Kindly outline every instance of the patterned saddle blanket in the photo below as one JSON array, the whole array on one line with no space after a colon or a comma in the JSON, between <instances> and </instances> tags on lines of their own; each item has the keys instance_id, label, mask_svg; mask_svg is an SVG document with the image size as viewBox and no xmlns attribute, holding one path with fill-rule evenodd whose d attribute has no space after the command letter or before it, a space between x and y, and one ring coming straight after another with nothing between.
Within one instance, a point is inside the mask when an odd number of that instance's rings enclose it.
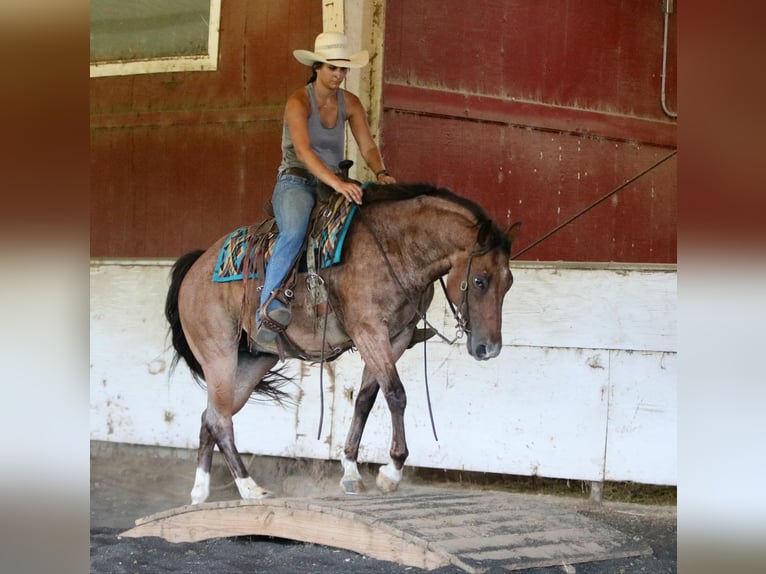
<instances>
[{"instance_id":1,"label":"patterned saddle blanket","mask_svg":"<svg viewBox=\"0 0 766 574\"><path fill-rule=\"evenodd\" d=\"M357 209L357 205L346 201L342 196L338 196L319 211L319 217L326 217L326 222L309 240L309 246L317 250L317 267L321 269L330 267L340 262L346 235ZM258 230L265 226L243 226L232 231L224 242L218 257L213 276L213 282L225 282L242 280L245 258L248 247L256 242ZM264 265L267 266L278 232L267 232L264 244ZM255 262L256 251L250 248L249 279L258 278ZM304 249L299 265L305 270L306 253ZM309 230L315 227L313 219L309 226Z\"/></svg>"}]
</instances>

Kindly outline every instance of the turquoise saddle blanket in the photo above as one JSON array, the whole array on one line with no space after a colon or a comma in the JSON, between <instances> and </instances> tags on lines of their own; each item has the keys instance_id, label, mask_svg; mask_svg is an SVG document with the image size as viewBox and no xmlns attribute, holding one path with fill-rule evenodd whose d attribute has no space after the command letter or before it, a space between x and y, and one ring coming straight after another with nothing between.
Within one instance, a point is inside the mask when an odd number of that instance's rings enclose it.
<instances>
[{"instance_id":1,"label":"turquoise saddle blanket","mask_svg":"<svg viewBox=\"0 0 766 574\"><path fill-rule=\"evenodd\" d=\"M328 224L322 230L318 237L310 240L309 245L313 245L318 250L317 265L319 269L330 267L340 262L346 235L358 206L347 201L337 203ZM213 282L226 282L242 280L245 257L246 253L254 238L252 234L254 229L248 226L243 226L232 231L226 239L219 253L213 275ZM273 232L268 234L265 245L264 265L268 267L268 260L272 252L277 233ZM253 249L250 253L251 260L249 278L257 278ZM305 252L302 257L305 261Z\"/></svg>"}]
</instances>

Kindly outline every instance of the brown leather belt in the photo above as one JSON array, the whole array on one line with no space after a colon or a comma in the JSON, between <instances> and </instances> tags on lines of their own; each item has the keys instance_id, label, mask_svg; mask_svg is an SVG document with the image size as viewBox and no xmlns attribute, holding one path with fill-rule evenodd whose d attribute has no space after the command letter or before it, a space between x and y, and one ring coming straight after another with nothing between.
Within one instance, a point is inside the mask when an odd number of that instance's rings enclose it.
<instances>
[{"instance_id":1,"label":"brown leather belt","mask_svg":"<svg viewBox=\"0 0 766 574\"><path fill-rule=\"evenodd\" d=\"M291 167L283 170L279 175L292 175L300 177L308 180L314 177L308 170L303 168L297 167Z\"/></svg>"}]
</instances>

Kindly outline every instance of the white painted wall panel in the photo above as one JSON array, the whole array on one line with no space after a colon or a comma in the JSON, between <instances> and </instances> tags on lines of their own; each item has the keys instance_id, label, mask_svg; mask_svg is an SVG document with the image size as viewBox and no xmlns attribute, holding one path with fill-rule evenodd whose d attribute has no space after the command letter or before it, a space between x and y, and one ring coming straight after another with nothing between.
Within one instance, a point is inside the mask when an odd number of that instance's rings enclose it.
<instances>
[{"instance_id":1,"label":"white painted wall panel","mask_svg":"<svg viewBox=\"0 0 766 574\"><path fill-rule=\"evenodd\" d=\"M513 267L515 282L504 306L503 321L507 344L549 347L568 347L663 351L675 352L677 348L676 297L676 274L674 268L660 267L654 270L641 270L628 268L588 267L565 268L560 265Z\"/></svg>"},{"instance_id":2,"label":"white painted wall panel","mask_svg":"<svg viewBox=\"0 0 766 574\"><path fill-rule=\"evenodd\" d=\"M169 380L168 371L172 355L166 348L167 325L164 318L164 303L168 282L169 265L158 264L122 266L111 265L91 266L90 355L90 418L92 439L131 443L196 448L199 429L199 417L205 404L205 395L193 381L185 365L179 365L176 376Z\"/></svg>"},{"instance_id":3,"label":"white painted wall panel","mask_svg":"<svg viewBox=\"0 0 766 574\"><path fill-rule=\"evenodd\" d=\"M439 441L432 437L425 396L422 345L408 351L397 366L408 393L406 420L411 465L588 480L628 480L664 484L675 484L676 363L675 358L675 272L664 270L591 269L525 265L515 270L516 282L504 304L504 349L497 359L480 363L468 356L462 340L452 346L435 339L428 343L428 376ZM172 356L167 347L164 304L171 262L91 263L91 438L96 440L196 448L205 392L194 384L186 366L181 363L170 380L167 371ZM250 404L234 420L239 450L275 456L339 459L353 410L352 402L361 377L361 361L357 353L349 353L324 368L325 407L322 437L316 438L320 415L319 367L290 360L287 368L296 377L295 406L283 407L266 403ZM386 462L391 435L390 419L383 397L379 397L363 438L360 461ZM428 319L448 335L454 334L454 322L439 292Z\"/></svg>"},{"instance_id":4,"label":"white painted wall panel","mask_svg":"<svg viewBox=\"0 0 766 574\"><path fill-rule=\"evenodd\" d=\"M677 355L673 353L657 353L612 351L610 361L611 380L605 475L605 480L627 480L644 483L676 484L677 433Z\"/></svg>"},{"instance_id":5,"label":"white painted wall panel","mask_svg":"<svg viewBox=\"0 0 766 574\"><path fill-rule=\"evenodd\" d=\"M429 382L438 440L434 440L430 426L424 382L422 350L415 348L402 358L399 370L408 393L408 404L405 417L410 454L409 463L415 466L590 479L597 479L602 475L604 447L603 440L607 417L607 376L605 370L592 368L592 362L606 362L606 352L571 352L562 350L506 346L497 360L477 363L461 347L459 359L455 357L456 350L443 343L435 343L429 347ZM363 440L362 456L366 461L387 462L391 431L390 416L380 396ZM336 404L333 431L334 457L339 456L353 412L344 392L359 385L349 368L337 380L345 390L335 396Z\"/></svg>"}]
</instances>

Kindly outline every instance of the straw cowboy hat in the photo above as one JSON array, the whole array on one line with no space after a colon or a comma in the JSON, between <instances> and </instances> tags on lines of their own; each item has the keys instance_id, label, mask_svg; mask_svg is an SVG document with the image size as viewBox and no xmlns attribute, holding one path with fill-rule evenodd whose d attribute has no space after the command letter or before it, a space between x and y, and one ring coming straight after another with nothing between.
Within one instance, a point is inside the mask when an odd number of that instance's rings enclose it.
<instances>
[{"instance_id":1,"label":"straw cowboy hat","mask_svg":"<svg viewBox=\"0 0 766 574\"><path fill-rule=\"evenodd\" d=\"M360 51L352 55L348 45L348 41L345 35L337 32L325 32L320 34L315 38L314 52L306 50L294 50L293 54L300 63L310 66L317 62L327 63L338 67L353 68L360 68L368 64L369 58L367 50Z\"/></svg>"}]
</instances>

